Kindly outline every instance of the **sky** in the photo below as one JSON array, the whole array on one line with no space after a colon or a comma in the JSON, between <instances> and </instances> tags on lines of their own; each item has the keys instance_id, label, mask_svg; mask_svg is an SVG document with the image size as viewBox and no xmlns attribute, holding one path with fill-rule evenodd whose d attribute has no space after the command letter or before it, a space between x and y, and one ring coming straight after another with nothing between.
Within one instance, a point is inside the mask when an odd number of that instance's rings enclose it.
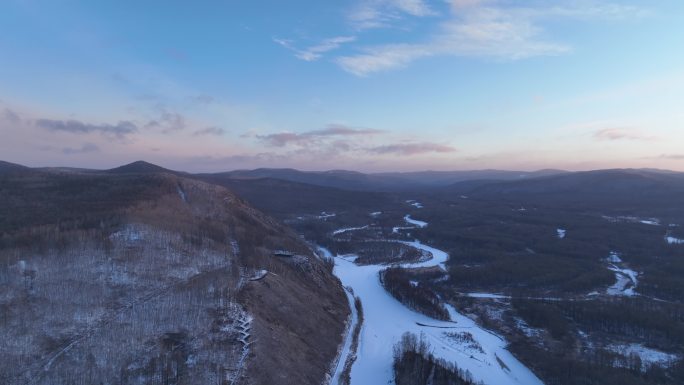
<instances>
[{"instance_id":1,"label":"sky","mask_svg":"<svg viewBox=\"0 0 684 385\"><path fill-rule=\"evenodd\" d=\"M368 172L391 171L495 169L531 170L553 168L572 170L643 167L684 171L684 2L680 0L528 0L487 0L187 1L161 0L139 1L5 0L0 3L0 159L30 166L109 168L141 159L183 171L216 171L270 167L291 167L306 170L348 169Z\"/></svg>"}]
</instances>

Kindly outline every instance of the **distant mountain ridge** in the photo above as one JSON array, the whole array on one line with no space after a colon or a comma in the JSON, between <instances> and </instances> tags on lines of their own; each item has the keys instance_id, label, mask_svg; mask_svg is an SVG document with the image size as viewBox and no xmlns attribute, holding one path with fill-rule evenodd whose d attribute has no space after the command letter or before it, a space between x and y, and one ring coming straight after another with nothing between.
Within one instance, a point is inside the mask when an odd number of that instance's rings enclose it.
<instances>
[{"instance_id":1,"label":"distant mountain ridge","mask_svg":"<svg viewBox=\"0 0 684 385\"><path fill-rule=\"evenodd\" d=\"M0 161L0 175L2 175L25 172L30 171L31 169L25 166L17 164L4 161Z\"/></svg>"},{"instance_id":2,"label":"distant mountain ridge","mask_svg":"<svg viewBox=\"0 0 684 385\"><path fill-rule=\"evenodd\" d=\"M366 173L347 170L305 171L289 168L261 168L250 170L239 170L211 173L188 173L169 169L144 161L140 160L125 165L105 170L94 170L58 167L44 168L31 168L12 163L0 161L0 174L10 172L26 172L32 170L45 172L70 170L74 172L98 172L110 174L143 174L166 173L218 182L234 184L238 181L268 179L338 189L356 191L390 192L439 189L443 191L514 194L524 192L530 194L542 188L545 193L593 190L609 191L624 188L641 188L648 187L652 184L663 183L668 186L684 177L684 173L674 171L653 169L611 169L575 172L553 169L546 169L535 171L516 171L489 169L481 170Z\"/></svg>"},{"instance_id":3,"label":"distant mountain ridge","mask_svg":"<svg viewBox=\"0 0 684 385\"><path fill-rule=\"evenodd\" d=\"M655 170L627 169L609 169L607 170L600 170L560 174L515 181L492 181L473 188L467 183L454 183L448 188L456 190L464 190L484 194L514 194L518 193L533 194L542 194L581 192L608 193L630 189L652 190L671 189L677 190L684 189L684 173Z\"/></svg>"},{"instance_id":4,"label":"distant mountain ridge","mask_svg":"<svg viewBox=\"0 0 684 385\"><path fill-rule=\"evenodd\" d=\"M649 208L651 212L656 212L663 216L668 216L680 213L684 214L684 173L656 170L628 169L611 169L563 174L516 181L468 181L460 182L439 189L442 194L451 198L462 196L472 199L506 201L523 205L550 205L583 210L636 210Z\"/></svg>"},{"instance_id":5,"label":"distant mountain ridge","mask_svg":"<svg viewBox=\"0 0 684 385\"><path fill-rule=\"evenodd\" d=\"M212 174L233 179L245 179L268 178L277 179L320 186L362 191L400 191L444 186L461 181L486 179L491 180L513 180L567 173L567 171L559 170L543 170L531 172L519 171L493 170L447 171L390 172L386 173L363 173L355 171L341 170L319 171L302 171L294 169L286 169L263 168L252 170L238 170Z\"/></svg>"},{"instance_id":6,"label":"distant mountain ridge","mask_svg":"<svg viewBox=\"0 0 684 385\"><path fill-rule=\"evenodd\" d=\"M446 185L462 181L471 180L513 180L534 178L538 177L568 173L569 171L553 169L545 169L531 172L523 171L516 171L489 169L483 170L445 171L428 171L406 172L383 173L375 174L390 177L399 177L428 185Z\"/></svg>"}]
</instances>

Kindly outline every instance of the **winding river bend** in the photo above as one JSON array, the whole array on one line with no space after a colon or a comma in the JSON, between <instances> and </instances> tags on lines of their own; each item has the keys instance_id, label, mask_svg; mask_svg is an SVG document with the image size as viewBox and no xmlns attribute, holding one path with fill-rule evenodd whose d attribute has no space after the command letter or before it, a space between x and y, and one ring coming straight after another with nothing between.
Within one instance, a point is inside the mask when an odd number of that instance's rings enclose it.
<instances>
[{"instance_id":1,"label":"winding river bend","mask_svg":"<svg viewBox=\"0 0 684 385\"><path fill-rule=\"evenodd\" d=\"M452 321L436 320L411 310L392 297L382 286L379 279L379 274L387 265L356 265L349 256L336 256L334 272L344 286L352 288L355 296L359 297L363 306L364 316L356 360L351 369L351 385L381 385L394 383L392 348L405 332L410 332L424 335L432 346L434 355L457 364L459 368L470 372L474 380L483 382L488 385L542 385L541 381L509 352L505 348L507 344L503 338L478 326L474 321L457 312L453 307L447 306ZM403 243L432 254L432 259L423 262L402 264L403 267L412 268L438 266L443 269L448 257L447 252L425 245L418 241ZM470 333L476 342L461 342L453 337L454 333ZM350 353L347 349L343 349L341 361ZM337 378L333 378L333 383L337 383Z\"/></svg>"}]
</instances>

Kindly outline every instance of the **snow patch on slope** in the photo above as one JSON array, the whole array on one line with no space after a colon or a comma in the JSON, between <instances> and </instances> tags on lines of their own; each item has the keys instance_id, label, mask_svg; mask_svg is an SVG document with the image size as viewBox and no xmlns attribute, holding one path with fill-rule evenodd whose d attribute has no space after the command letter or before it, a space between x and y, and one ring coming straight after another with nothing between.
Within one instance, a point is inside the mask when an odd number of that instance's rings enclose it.
<instances>
[{"instance_id":1,"label":"snow patch on slope","mask_svg":"<svg viewBox=\"0 0 684 385\"><path fill-rule=\"evenodd\" d=\"M668 244L684 244L684 239L680 239L675 237L669 236L665 237L665 238Z\"/></svg>"},{"instance_id":2,"label":"snow patch on slope","mask_svg":"<svg viewBox=\"0 0 684 385\"><path fill-rule=\"evenodd\" d=\"M337 215L334 213L328 213L324 211L316 218L319 219L325 220L328 218L334 217Z\"/></svg>"},{"instance_id":3,"label":"snow patch on slope","mask_svg":"<svg viewBox=\"0 0 684 385\"><path fill-rule=\"evenodd\" d=\"M615 344L605 347L609 350L628 357L633 354L639 356L642 363L647 366L657 365L658 366L668 366L678 359L678 355L663 352L655 349L645 347L641 344L631 343L633 344Z\"/></svg>"}]
</instances>

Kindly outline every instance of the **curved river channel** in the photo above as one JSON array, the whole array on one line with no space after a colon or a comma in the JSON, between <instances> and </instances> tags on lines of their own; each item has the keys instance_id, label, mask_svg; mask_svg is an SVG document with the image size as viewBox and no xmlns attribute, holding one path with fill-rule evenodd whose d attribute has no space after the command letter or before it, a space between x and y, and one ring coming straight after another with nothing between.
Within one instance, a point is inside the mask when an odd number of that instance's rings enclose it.
<instances>
[{"instance_id":1,"label":"curved river channel","mask_svg":"<svg viewBox=\"0 0 684 385\"><path fill-rule=\"evenodd\" d=\"M345 287L351 287L355 296L359 297L362 303L364 318L357 351L357 358L352 367L351 374L351 385L381 385L393 383L392 356L393 347L405 332L411 332L417 335L423 334L431 345L435 356L457 364L459 368L469 371L475 381L481 381L488 385L542 385L541 381L509 352L505 348L507 344L503 338L478 326L473 320L459 313L451 306L447 306L452 321L436 320L409 309L389 294L380 283L379 274L388 265L357 265L353 262L354 256L336 256L334 272ZM432 254L432 258L423 262L402 264L401 267L412 268L439 266L442 270L448 258L447 252L425 245L418 241L403 243ZM345 341L338 366L331 383L336 384L342 366L349 352L350 341ZM449 334L469 332L477 343L458 341L448 335ZM352 329L357 320L353 318ZM351 330L346 338L350 340ZM354 311L351 317L357 317ZM353 304L349 295L352 309Z\"/></svg>"}]
</instances>

